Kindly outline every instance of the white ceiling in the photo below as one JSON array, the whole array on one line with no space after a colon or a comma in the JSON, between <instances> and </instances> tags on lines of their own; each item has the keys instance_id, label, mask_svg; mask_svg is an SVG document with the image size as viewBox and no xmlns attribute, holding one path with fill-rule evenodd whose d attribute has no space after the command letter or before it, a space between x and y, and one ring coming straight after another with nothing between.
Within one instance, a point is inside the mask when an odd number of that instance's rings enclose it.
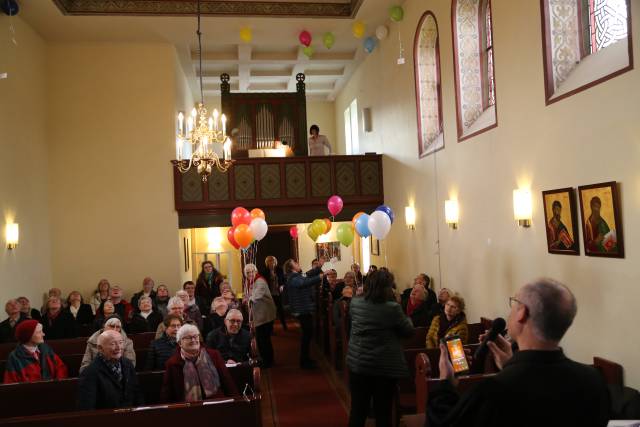
<instances>
[{"instance_id":1,"label":"white ceiling","mask_svg":"<svg viewBox=\"0 0 640 427\"><path fill-rule=\"evenodd\" d=\"M300 72L307 74L306 85L308 99L333 100L365 55L362 46L363 39L356 39L350 30L356 19L367 23L366 35L373 35L377 25L385 24L393 31L395 24L388 19L388 9L401 1L398 0L364 0L355 19L321 19L281 17L202 17L203 49L203 74L205 97L219 96L220 73L226 72L230 75L232 92L295 91L295 75ZM195 17L137 16L64 16L51 0L22 1L20 14L45 40L58 42L73 41L128 42L166 42L175 45L183 68L191 85L196 100L200 97L197 79L197 39L195 34L197 22ZM303 29L312 33L315 55L307 60L297 36ZM322 45L322 36L327 30L335 34L335 45L329 50ZM242 27L251 27L253 36L252 42L243 44L238 33Z\"/></svg>"}]
</instances>

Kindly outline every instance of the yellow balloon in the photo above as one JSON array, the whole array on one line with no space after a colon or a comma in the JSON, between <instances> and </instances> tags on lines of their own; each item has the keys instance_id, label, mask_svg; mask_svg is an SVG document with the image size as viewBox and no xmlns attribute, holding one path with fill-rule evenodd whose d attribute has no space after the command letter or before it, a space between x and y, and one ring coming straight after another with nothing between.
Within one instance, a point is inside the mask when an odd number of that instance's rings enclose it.
<instances>
[{"instance_id":1,"label":"yellow balloon","mask_svg":"<svg viewBox=\"0 0 640 427\"><path fill-rule=\"evenodd\" d=\"M240 37L243 42L248 43L252 41L252 32L251 28L247 27L245 27L240 30Z\"/></svg>"},{"instance_id":2,"label":"yellow balloon","mask_svg":"<svg viewBox=\"0 0 640 427\"><path fill-rule=\"evenodd\" d=\"M352 32L355 38L361 38L364 36L366 29L366 25L361 21L357 21L353 24L352 28Z\"/></svg>"}]
</instances>

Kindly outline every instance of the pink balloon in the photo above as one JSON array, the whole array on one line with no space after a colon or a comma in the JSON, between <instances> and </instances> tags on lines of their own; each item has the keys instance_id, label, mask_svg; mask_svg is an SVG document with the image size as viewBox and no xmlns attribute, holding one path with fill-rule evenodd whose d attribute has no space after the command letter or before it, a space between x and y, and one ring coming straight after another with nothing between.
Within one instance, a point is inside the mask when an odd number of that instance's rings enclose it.
<instances>
[{"instance_id":1,"label":"pink balloon","mask_svg":"<svg viewBox=\"0 0 640 427\"><path fill-rule=\"evenodd\" d=\"M343 207L343 201L340 196L336 195L332 195L328 200L327 205L328 209L332 216L336 216L337 215L342 211Z\"/></svg>"},{"instance_id":2,"label":"pink balloon","mask_svg":"<svg viewBox=\"0 0 640 427\"><path fill-rule=\"evenodd\" d=\"M299 40L304 46L308 47L311 43L312 37L310 33L308 31L304 30L299 35Z\"/></svg>"},{"instance_id":3,"label":"pink balloon","mask_svg":"<svg viewBox=\"0 0 640 427\"><path fill-rule=\"evenodd\" d=\"M242 207L236 207L232 212L231 217L232 225L235 227L240 224L244 224L249 225L252 219L250 212L246 209Z\"/></svg>"},{"instance_id":4,"label":"pink balloon","mask_svg":"<svg viewBox=\"0 0 640 427\"><path fill-rule=\"evenodd\" d=\"M298 230L296 226L292 226L289 231L290 231L290 235L293 239L297 239L298 237Z\"/></svg>"}]
</instances>

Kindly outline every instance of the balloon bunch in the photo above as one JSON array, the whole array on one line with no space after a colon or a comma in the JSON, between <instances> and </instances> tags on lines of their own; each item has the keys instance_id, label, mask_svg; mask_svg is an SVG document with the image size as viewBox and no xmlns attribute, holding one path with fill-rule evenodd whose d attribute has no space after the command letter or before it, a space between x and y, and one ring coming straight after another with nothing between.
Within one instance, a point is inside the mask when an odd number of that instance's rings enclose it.
<instances>
[{"instance_id":1,"label":"balloon bunch","mask_svg":"<svg viewBox=\"0 0 640 427\"><path fill-rule=\"evenodd\" d=\"M228 231L227 237L232 246L238 249L246 250L253 242L262 240L266 235L268 230L268 226L266 221L264 212L258 208L253 209L250 211L242 207L237 207L232 211L231 218L232 226Z\"/></svg>"},{"instance_id":2,"label":"balloon bunch","mask_svg":"<svg viewBox=\"0 0 640 427\"><path fill-rule=\"evenodd\" d=\"M389 232L394 219L394 214L391 208L386 205L380 205L369 215L363 212L359 212L355 214L352 220L352 226L358 235L365 238L372 235L379 240L383 240Z\"/></svg>"},{"instance_id":3,"label":"balloon bunch","mask_svg":"<svg viewBox=\"0 0 640 427\"><path fill-rule=\"evenodd\" d=\"M375 36L369 36L364 39L363 46L365 52L372 53L375 49L378 43L378 40L383 40L388 36L389 30L386 25L379 25L375 30ZM399 5L395 5L389 8L389 18L394 22L402 22L404 15L404 9ZM360 21L353 24L352 30L353 34L356 38L361 38L365 35L366 28L365 24Z\"/></svg>"}]
</instances>

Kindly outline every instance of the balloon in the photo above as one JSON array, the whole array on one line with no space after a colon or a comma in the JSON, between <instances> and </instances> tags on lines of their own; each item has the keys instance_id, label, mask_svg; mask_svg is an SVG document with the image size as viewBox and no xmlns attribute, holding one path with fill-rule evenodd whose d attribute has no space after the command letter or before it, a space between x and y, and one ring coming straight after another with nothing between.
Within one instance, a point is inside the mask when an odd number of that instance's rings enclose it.
<instances>
[{"instance_id":1,"label":"balloon","mask_svg":"<svg viewBox=\"0 0 640 427\"><path fill-rule=\"evenodd\" d=\"M307 228L307 233L310 238L315 242L317 240L318 236L316 233L312 223Z\"/></svg>"},{"instance_id":2,"label":"balloon","mask_svg":"<svg viewBox=\"0 0 640 427\"><path fill-rule=\"evenodd\" d=\"M336 231L337 240L346 247L350 246L354 239L354 235L352 227L348 223L344 223L339 225Z\"/></svg>"},{"instance_id":3,"label":"balloon","mask_svg":"<svg viewBox=\"0 0 640 427\"><path fill-rule=\"evenodd\" d=\"M294 239L297 239L299 235L298 234L298 229L296 226L292 226L289 231L290 232L290 236Z\"/></svg>"},{"instance_id":4,"label":"balloon","mask_svg":"<svg viewBox=\"0 0 640 427\"><path fill-rule=\"evenodd\" d=\"M259 218L266 219L264 211L258 208L255 208L251 210L250 214L252 219Z\"/></svg>"},{"instance_id":5,"label":"balloon","mask_svg":"<svg viewBox=\"0 0 640 427\"><path fill-rule=\"evenodd\" d=\"M240 247L238 243L236 241L234 236L235 228L236 227L232 227L228 229L227 237L229 242L235 249L239 249Z\"/></svg>"},{"instance_id":6,"label":"balloon","mask_svg":"<svg viewBox=\"0 0 640 427\"><path fill-rule=\"evenodd\" d=\"M248 43L252 41L252 32L251 28L247 27L245 27L240 30L240 37L243 42Z\"/></svg>"},{"instance_id":7,"label":"balloon","mask_svg":"<svg viewBox=\"0 0 640 427\"><path fill-rule=\"evenodd\" d=\"M390 18L395 22L399 22L403 20L404 12L402 7L398 5L394 6L392 6L389 11Z\"/></svg>"},{"instance_id":8,"label":"balloon","mask_svg":"<svg viewBox=\"0 0 640 427\"><path fill-rule=\"evenodd\" d=\"M377 211L381 211L388 215L391 222L391 224L393 224L395 215L394 214L391 208L387 205L380 205L374 210Z\"/></svg>"},{"instance_id":9,"label":"balloon","mask_svg":"<svg viewBox=\"0 0 640 427\"><path fill-rule=\"evenodd\" d=\"M333 195L328 199L327 203L327 207L332 216L336 216L337 215L342 211L343 207L343 201L340 196L336 195Z\"/></svg>"},{"instance_id":10,"label":"balloon","mask_svg":"<svg viewBox=\"0 0 640 427\"><path fill-rule=\"evenodd\" d=\"M368 223L368 227L372 235L376 238L380 240L384 239L388 233L391 227L391 221L389 217L385 212L381 211L375 211L369 216Z\"/></svg>"},{"instance_id":11,"label":"balloon","mask_svg":"<svg viewBox=\"0 0 640 427\"><path fill-rule=\"evenodd\" d=\"M366 25L361 21L355 21L352 27L352 32L354 36L354 37L358 38L358 39L363 37L366 30Z\"/></svg>"},{"instance_id":12,"label":"balloon","mask_svg":"<svg viewBox=\"0 0 640 427\"><path fill-rule=\"evenodd\" d=\"M368 222L369 224L369 215L363 213L363 214L359 216L356 222L355 228L357 233L362 237L367 237L371 235L371 231L370 233Z\"/></svg>"},{"instance_id":13,"label":"balloon","mask_svg":"<svg viewBox=\"0 0 640 427\"><path fill-rule=\"evenodd\" d=\"M330 220L328 218L324 218L323 221L324 221L326 226L326 230L324 234L328 233L331 229L332 228L332 224Z\"/></svg>"},{"instance_id":14,"label":"balloon","mask_svg":"<svg viewBox=\"0 0 640 427\"><path fill-rule=\"evenodd\" d=\"M303 45L308 47L311 43L312 37L310 33L308 31L304 30L299 34L299 40Z\"/></svg>"},{"instance_id":15,"label":"balloon","mask_svg":"<svg viewBox=\"0 0 640 427\"><path fill-rule=\"evenodd\" d=\"M313 227L314 231L318 236L326 233L326 224L324 220L322 219L316 219L312 222L311 226Z\"/></svg>"},{"instance_id":16,"label":"balloon","mask_svg":"<svg viewBox=\"0 0 640 427\"><path fill-rule=\"evenodd\" d=\"M231 221L233 226L237 226L243 224L249 225L251 221L251 215L248 210L242 207L236 207L232 212L231 217Z\"/></svg>"},{"instance_id":17,"label":"balloon","mask_svg":"<svg viewBox=\"0 0 640 427\"><path fill-rule=\"evenodd\" d=\"M331 49L335 42L335 37L333 33L331 32L326 32L323 36L323 42L324 46L328 49Z\"/></svg>"},{"instance_id":18,"label":"balloon","mask_svg":"<svg viewBox=\"0 0 640 427\"><path fill-rule=\"evenodd\" d=\"M249 225L242 223L235 227L234 236L235 240L241 248L246 249L252 242L254 237L249 226Z\"/></svg>"},{"instance_id":19,"label":"balloon","mask_svg":"<svg viewBox=\"0 0 640 427\"><path fill-rule=\"evenodd\" d=\"M263 239L267 233L268 229L268 226L265 220L261 218L254 218L250 223L249 227L255 240L259 241Z\"/></svg>"},{"instance_id":20,"label":"balloon","mask_svg":"<svg viewBox=\"0 0 640 427\"><path fill-rule=\"evenodd\" d=\"M375 48L377 43L375 38L371 37L367 37L364 41L363 44L364 48L367 53L371 53Z\"/></svg>"},{"instance_id":21,"label":"balloon","mask_svg":"<svg viewBox=\"0 0 640 427\"><path fill-rule=\"evenodd\" d=\"M313 55L315 51L315 50L312 46L308 46L303 48L303 52L305 56L310 59Z\"/></svg>"},{"instance_id":22,"label":"balloon","mask_svg":"<svg viewBox=\"0 0 640 427\"><path fill-rule=\"evenodd\" d=\"M360 211L353 216L352 221L352 228L355 229L357 219L362 215L365 214L364 212Z\"/></svg>"},{"instance_id":23,"label":"balloon","mask_svg":"<svg viewBox=\"0 0 640 427\"><path fill-rule=\"evenodd\" d=\"M379 40L381 40L385 39L388 35L388 29L385 25L381 25L377 27L375 32L376 36Z\"/></svg>"}]
</instances>

